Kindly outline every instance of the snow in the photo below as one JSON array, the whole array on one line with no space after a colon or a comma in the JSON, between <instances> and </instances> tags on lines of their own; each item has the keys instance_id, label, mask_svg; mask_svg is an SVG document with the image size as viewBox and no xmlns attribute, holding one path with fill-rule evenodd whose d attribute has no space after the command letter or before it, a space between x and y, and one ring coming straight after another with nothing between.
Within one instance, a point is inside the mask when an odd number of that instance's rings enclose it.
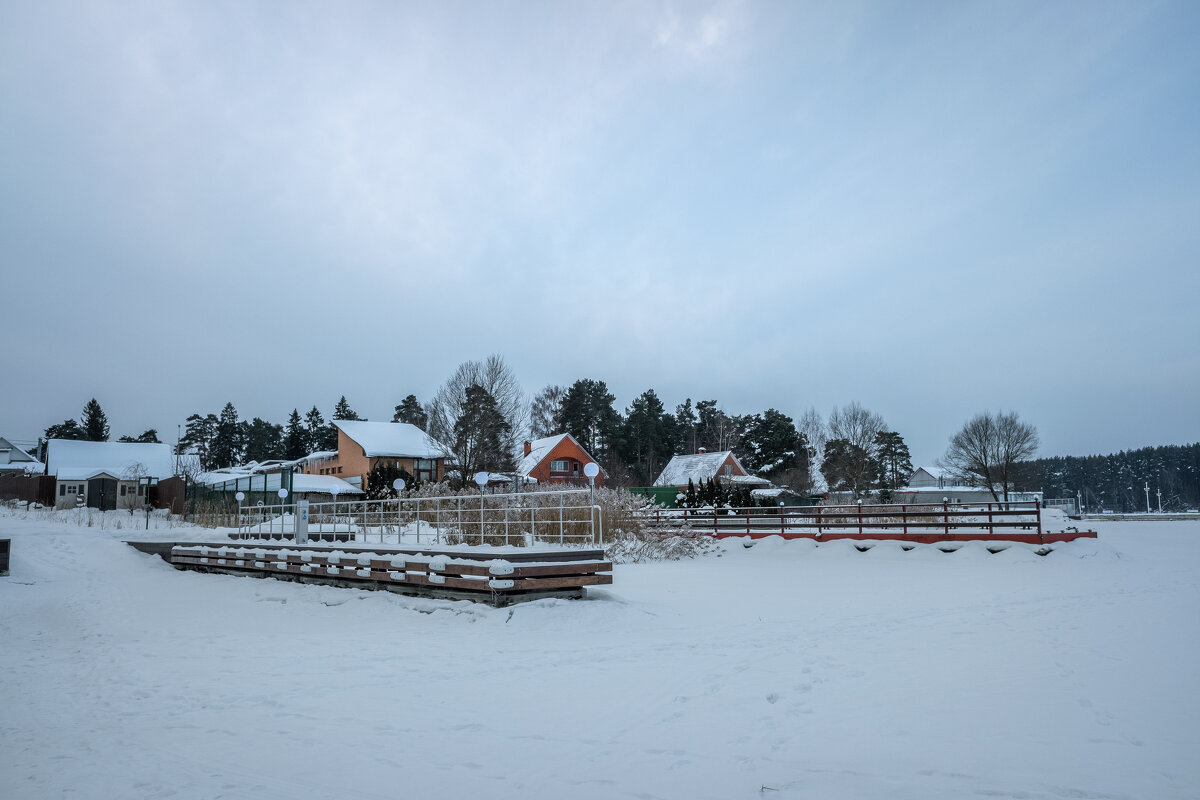
<instances>
[{"instance_id":1,"label":"snow","mask_svg":"<svg viewBox=\"0 0 1200 800\"><path fill-rule=\"evenodd\" d=\"M685 455L677 455L673 457L653 484L655 486L686 486L690 478L695 484L715 477L728 457L733 454L729 450Z\"/></svg>"},{"instance_id":2,"label":"snow","mask_svg":"<svg viewBox=\"0 0 1200 800\"><path fill-rule=\"evenodd\" d=\"M363 421L335 421L334 424L344 432L348 437L361 446L366 457L407 457L429 459L444 458L449 450L434 440L416 426L405 423L373 422Z\"/></svg>"},{"instance_id":3,"label":"snow","mask_svg":"<svg viewBox=\"0 0 1200 800\"><path fill-rule=\"evenodd\" d=\"M176 469L176 461L169 445L157 443L94 442L88 441L51 439L47 446L47 459L48 473L64 480L83 480L101 473L106 473L116 478L151 477L162 479L174 476Z\"/></svg>"},{"instance_id":4,"label":"snow","mask_svg":"<svg viewBox=\"0 0 1200 800\"><path fill-rule=\"evenodd\" d=\"M883 543L862 554L849 542L723 540L717 558L616 566L613 584L581 601L543 600L509 609L287 582L181 572L120 542L130 531L73 523L71 515L0 512L0 537L13 538L11 574L0 582L0 709L0 798L229 797L282 798L456 796L610 798L1064 798L1194 798L1200 783L1200 581L1200 521L1099 521L1100 538L1059 546L1045 558L1018 544L994 556L975 546L950 553ZM148 535L200 541L206 530L165 527Z\"/></svg>"},{"instance_id":5,"label":"snow","mask_svg":"<svg viewBox=\"0 0 1200 800\"><path fill-rule=\"evenodd\" d=\"M293 473L292 478L292 492L297 493L331 493L335 487L339 496L346 495L360 495L364 492L359 488L335 476Z\"/></svg>"}]
</instances>

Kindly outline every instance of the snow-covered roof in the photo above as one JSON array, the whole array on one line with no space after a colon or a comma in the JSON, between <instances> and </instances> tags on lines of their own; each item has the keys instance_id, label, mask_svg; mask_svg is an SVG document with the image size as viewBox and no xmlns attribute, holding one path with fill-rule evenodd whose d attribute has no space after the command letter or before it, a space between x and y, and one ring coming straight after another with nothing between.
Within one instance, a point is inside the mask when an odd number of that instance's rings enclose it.
<instances>
[{"instance_id":1,"label":"snow-covered roof","mask_svg":"<svg viewBox=\"0 0 1200 800\"><path fill-rule=\"evenodd\" d=\"M292 477L292 492L297 493L303 493L314 492L332 494L335 486L339 495L360 495L364 492L359 488L338 477L331 475L308 474L294 473Z\"/></svg>"},{"instance_id":2,"label":"snow-covered roof","mask_svg":"<svg viewBox=\"0 0 1200 800\"><path fill-rule=\"evenodd\" d=\"M0 471L11 472L37 473L44 472L44 465L19 446L0 436Z\"/></svg>"},{"instance_id":3,"label":"snow-covered roof","mask_svg":"<svg viewBox=\"0 0 1200 800\"><path fill-rule=\"evenodd\" d=\"M770 481L755 475L719 475L715 476L723 483L732 483L768 487L772 485Z\"/></svg>"},{"instance_id":4,"label":"snow-covered roof","mask_svg":"<svg viewBox=\"0 0 1200 800\"><path fill-rule=\"evenodd\" d=\"M733 456L734 462L745 472L740 462L729 450L712 452L674 456L654 482L653 486L686 486L690 478L695 484L715 477L728 457Z\"/></svg>"},{"instance_id":5,"label":"snow-covered roof","mask_svg":"<svg viewBox=\"0 0 1200 800\"><path fill-rule=\"evenodd\" d=\"M175 458L169 445L161 443L94 442L89 441L51 439L47 446L48 473L64 480L84 480L102 472L120 479L131 479L137 477L151 477L161 479L174 476L176 467Z\"/></svg>"},{"instance_id":6,"label":"snow-covered roof","mask_svg":"<svg viewBox=\"0 0 1200 800\"><path fill-rule=\"evenodd\" d=\"M529 454L523 456L516 469L517 474L527 476L541 463L554 447L570 435L563 433L538 439L530 443L531 448Z\"/></svg>"},{"instance_id":7,"label":"snow-covered roof","mask_svg":"<svg viewBox=\"0 0 1200 800\"><path fill-rule=\"evenodd\" d=\"M366 421L335 421L334 424L363 448L365 457L402 457L434 459L444 457L449 451L417 427L407 423L372 422Z\"/></svg>"}]
</instances>

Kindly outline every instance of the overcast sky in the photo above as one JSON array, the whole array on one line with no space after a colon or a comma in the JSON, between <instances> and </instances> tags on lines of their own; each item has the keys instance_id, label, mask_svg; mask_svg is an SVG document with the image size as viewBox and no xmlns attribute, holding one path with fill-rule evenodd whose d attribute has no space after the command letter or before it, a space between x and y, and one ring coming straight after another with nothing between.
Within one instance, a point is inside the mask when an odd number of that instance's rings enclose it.
<instances>
[{"instance_id":1,"label":"overcast sky","mask_svg":"<svg viewBox=\"0 0 1200 800\"><path fill-rule=\"evenodd\" d=\"M170 441L187 415L234 403L241 415L282 422L293 407L330 410L342 393L361 415L384 420L408 392L425 402L461 361L502 353L529 391L586 377L607 381L621 408L650 387L672 408L686 397L717 399L730 414L777 408L793 416L855 400L878 412L910 442L917 465L931 463L964 420L982 409L1012 409L1041 429L1043 455L1096 453L1200 438L1200 3L991 3L484 3L0 2L0 252L3 257L0 434L28 441L98 397L117 436L155 427Z\"/></svg>"}]
</instances>

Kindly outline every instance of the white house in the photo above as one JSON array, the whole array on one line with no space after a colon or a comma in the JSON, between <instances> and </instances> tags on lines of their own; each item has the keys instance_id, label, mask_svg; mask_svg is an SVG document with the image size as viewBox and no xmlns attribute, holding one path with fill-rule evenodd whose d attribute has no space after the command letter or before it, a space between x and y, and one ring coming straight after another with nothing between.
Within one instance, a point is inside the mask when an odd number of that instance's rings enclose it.
<instances>
[{"instance_id":1,"label":"white house","mask_svg":"<svg viewBox=\"0 0 1200 800\"><path fill-rule=\"evenodd\" d=\"M176 469L176 459L169 445L160 443L100 442L51 439L46 446L46 473L57 479L55 508L67 508L83 505L104 510L139 507L145 503L146 488L159 480L174 476Z\"/></svg>"},{"instance_id":2,"label":"white house","mask_svg":"<svg viewBox=\"0 0 1200 800\"><path fill-rule=\"evenodd\" d=\"M687 487L689 480L697 486L710 479L729 484L741 484L753 487L772 487L770 481L748 473L732 451L707 452L703 450L695 454L674 456L654 482L653 486L674 486L682 489Z\"/></svg>"},{"instance_id":3,"label":"white house","mask_svg":"<svg viewBox=\"0 0 1200 800\"><path fill-rule=\"evenodd\" d=\"M44 474L44 464L15 444L0 436L0 475Z\"/></svg>"}]
</instances>

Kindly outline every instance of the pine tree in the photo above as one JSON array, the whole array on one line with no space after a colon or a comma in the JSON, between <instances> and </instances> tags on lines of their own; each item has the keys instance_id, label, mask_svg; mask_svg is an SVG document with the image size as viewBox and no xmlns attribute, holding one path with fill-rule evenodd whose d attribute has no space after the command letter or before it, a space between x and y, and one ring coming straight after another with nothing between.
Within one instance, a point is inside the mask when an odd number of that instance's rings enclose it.
<instances>
[{"instance_id":1,"label":"pine tree","mask_svg":"<svg viewBox=\"0 0 1200 800\"><path fill-rule=\"evenodd\" d=\"M209 470L215 466L211 456L212 445L218 422L217 416L210 414L204 416L193 414L187 417L185 431L179 442L179 449L181 453L193 453L197 455L202 469Z\"/></svg>"},{"instance_id":2,"label":"pine tree","mask_svg":"<svg viewBox=\"0 0 1200 800\"><path fill-rule=\"evenodd\" d=\"M108 421L97 400L93 397L84 407L81 418L81 426L87 440L99 442L108 440L110 432Z\"/></svg>"},{"instance_id":3,"label":"pine tree","mask_svg":"<svg viewBox=\"0 0 1200 800\"><path fill-rule=\"evenodd\" d=\"M482 386L472 385L466 390L454 428L454 453L466 478L480 471L512 472L515 468L512 452L505 445L510 429L494 398Z\"/></svg>"},{"instance_id":4,"label":"pine tree","mask_svg":"<svg viewBox=\"0 0 1200 800\"><path fill-rule=\"evenodd\" d=\"M394 416L392 421L414 425L422 430L426 430L428 425L428 415L414 394L410 394L403 399L401 404L396 406Z\"/></svg>"},{"instance_id":5,"label":"pine tree","mask_svg":"<svg viewBox=\"0 0 1200 800\"><path fill-rule=\"evenodd\" d=\"M214 467L219 469L235 465L242 462L244 451L244 428L239 424L237 411L231 402L227 402L218 419L209 454Z\"/></svg>"},{"instance_id":6,"label":"pine tree","mask_svg":"<svg viewBox=\"0 0 1200 800\"><path fill-rule=\"evenodd\" d=\"M63 422L58 424L52 425L43 431L46 439L74 440L85 440L87 436L85 432L74 419L68 419Z\"/></svg>"},{"instance_id":7,"label":"pine tree","mask_svg":"<svg viewBox=\"0 0 1200 800\"><path fill-rule=\"evenodd\" d=\"M896 490L906 485L913 471L909 449L900 434L894 431L882 431L876 436L874 458L880 470L878 482L881 489Z\"/></svg>"},{"instance_id":8,"label":"pine tree","mask_svg":"<svg viewBox=\"0 0 1200 800\"><path fill-rule=\"evenodd\" d=\"M685 498L685 508L696 508L698 505L698 500L697 491L693 479L689 477Z\"/></svg>"},{"instance_id":9,"label":"pine tree","mask_svg":"<svg viewBox=\"0 0 1200 800\"><path fill-rule=\"evenodd\" d=\"M283 457L288 460L296 460L306 455L308 451L307 446L308 441L307 433L297 409L293 409L288 420L283 446L284 452Z\"/></svg>"},{"instance_id":10,"label":"pine tree","mask_svg":"<svg viewBox=\"0 0 1200 800\"><path fill-rule=\"evenodd\" d=\"M346 420L355 421L363 419L349 406L345 395L342 395L338 402L335 404L335 408L331 418L333 420Z\"/></svg>"},{"instance_id":11,"label":"pine tree","mask_svg":"<svg viewBox=\"0 0 1200 800\"><path fill-rule=\"evenodd\" d=\"M128 436L123 436L118 439L119 442L136 443L160 443L156 429L149 429L136 437Z\"/></svg>"},{"instance_id":12,"label":"pine tree","mask_svg":"<svg viewBox=\"0 0 1200 800\"><path fill-rule=\"evenodd\" d=\"M380 460L368 473L365 491L367 500L391 499L398 496L394 488L394 483L397 478L403 479L405 483L405 491L412 491L419 488L419 482L409 472L389 461Z\"/></svg>"},{"instance_id":13,"label":"pine tree","mask_svg":"<svg viewBox=\"0 0 1200 800\"><path fill-rule=\"evenodd\" d=\"M323 416L315 405L305 416L306 432L306 449L309 453L336 448L336 441L333 448L327 448L328 436L328 429Z\"/></svg>"},{"instance_id":14,"label":"pine tree","mask_svg":"<svg viewBox=\"0 0 1200 800\"><path fill-rule=\"evenodd\" d=\"M283 434L283 427L255 417L250 423L244 425L243 431L245 447L244 458L248 461L262 462L267 460L278 459L284 457Z\"/></svg>"},{"instance_id":15,"label":"pine tree","mask_svg":"<svg viewBox=\"0 0 1200 800\"><path fill-rule=\"evenodd\" d=\"M612 405L616 399L608 390L605 382L588 379L579 379L569 388L563 398L561 408L561 422L565 432L570 433L606 470L617 461L617 446L620 434L621 418Z\"/></svg>"}]
</instances>

